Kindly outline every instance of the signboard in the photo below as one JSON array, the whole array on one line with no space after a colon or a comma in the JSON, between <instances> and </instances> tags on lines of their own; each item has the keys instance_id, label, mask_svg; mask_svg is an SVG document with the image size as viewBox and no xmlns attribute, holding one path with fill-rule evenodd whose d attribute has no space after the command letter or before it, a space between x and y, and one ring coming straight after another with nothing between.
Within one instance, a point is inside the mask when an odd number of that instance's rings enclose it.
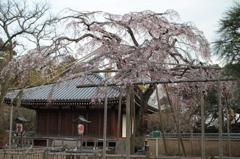
<instances>
[{"instance_id":1,"label":"signboard","mask_svg":"<svg viewBox=\"0 0 240 159\"><path fill-rule=\"evenodd\" d=\"M21 123L16 123L16 133L22 133L23 131L23 124Z\"/></svg>"},{"instance_id":2,"label":"signboard","mask_svg":"<svg viewBox=\"0 0 240 159\"><path fill-rule=\"evenodd\" d=\"M82 124L78 124L78 134L81 135L84 133L84 125Z\"/></svg>"}]
</instances>

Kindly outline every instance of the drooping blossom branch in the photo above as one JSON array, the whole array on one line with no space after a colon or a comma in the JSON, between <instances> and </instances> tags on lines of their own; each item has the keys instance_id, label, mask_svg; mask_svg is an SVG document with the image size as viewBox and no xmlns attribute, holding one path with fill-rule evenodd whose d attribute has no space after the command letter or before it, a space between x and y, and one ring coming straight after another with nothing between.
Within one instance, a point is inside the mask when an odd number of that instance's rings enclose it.
<instances>
[{"instance_id":1,"label":"drooping blossom branch","mask_svg":"<svg viewBox=\"0 0 240 159\"><path fill-rule=\"evenodd\" d=\"M208 60L210 55L208 44L202 32L195 27L189 24L177 22L172 20L176 17L176 12L172 11L168 11L163 13L157 13L149 11L129 13L124 15L115 15L103 12L79 12L71 10L70 15L61 19L67 24L66 27L68 34L57 38L54 40L60 45L69 44L79 44L84 43L83 47L86 54L93 51L94 53L86 59L86 66L81 66L86 68L86 72L93 70L110 68L119 70L114 77L110 78L109 80L116 83L123 82L127 83L143 81L166 79L189 78L189 74L194 76L195 72L194 65L201 65L198 57ZM166 63L174 63L176 66L170 65ZM182 67L182 63L188 66L186 67ZM192 70L194 73L190 73Z\"/></svg>"}]
</instances>

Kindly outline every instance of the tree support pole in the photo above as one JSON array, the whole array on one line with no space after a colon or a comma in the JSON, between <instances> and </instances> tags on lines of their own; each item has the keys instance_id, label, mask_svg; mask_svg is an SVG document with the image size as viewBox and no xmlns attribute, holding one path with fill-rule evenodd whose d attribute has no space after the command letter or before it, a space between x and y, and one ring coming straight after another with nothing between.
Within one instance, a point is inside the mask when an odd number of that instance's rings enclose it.
<instances>
[{"instance_id":1,"label":"tree support pole","mask_svg":"<svg viewBox=\"0 0 240 159\"><path fill-rule=\"evenodd\" d=\"M205 159L206 155L205 148L205 122L204 107L204 92L203 85L201 82L201 97L200 101L201 111L201 159Z\"/></svg>"},{"instance_id":2,"label":"tree support pole","mask_svg":"<svg viewBox=\"0 0 240 159\"><path fill-rule=\"evenodd\" d=\"M154 80L156 81L137 82L132 83L132 85L139 85L156 84L163 84L167 85L165 84L181 83L187 83L204 82L217 82L218 80L223 81L239 81L238 79L234 79L230 78L231 79L198 79L182 80L170 80L172 81L168 80L163 81L159 80L161 81ZM123 86L124 84L122 83L118 84L114 83L111 83L106 85L104 84L85 84L76 86L77 88L81 88L98 87L102 87L109 86L107 87L116 86Z\"/></svg>"},{"instance_id":3,"label":"tree support pole","mask_svg":"<svg viewBox=\"0 0 240 159\"><path fill-rule=\"evenodd\" d=\"M221 98L222 92L221 94L222 89L220 80L218 80L218 91L217 89L218 93L218 107L219 113L218 111L219 117L218 116L219 128L219 140L218 147L219 155L219 159L223 159L223 136L222 138L223 134L222 134L223 132L222 127L223 123L222 104Z\"/></svg>"},{"instance_id":4,"label":"tree support pole","mask_svg":"<svg viewBox=\"0 0 240 159\"><path fill-rule=\"evenodd\" d=\"M227 107L226 111L227 109L226 115L227 113L227 129L228 143L228 153L229 157L233 156L231 154L231 144L230 131L230 125L229 112L229 107Z\"/></svg>"}]
</instances>

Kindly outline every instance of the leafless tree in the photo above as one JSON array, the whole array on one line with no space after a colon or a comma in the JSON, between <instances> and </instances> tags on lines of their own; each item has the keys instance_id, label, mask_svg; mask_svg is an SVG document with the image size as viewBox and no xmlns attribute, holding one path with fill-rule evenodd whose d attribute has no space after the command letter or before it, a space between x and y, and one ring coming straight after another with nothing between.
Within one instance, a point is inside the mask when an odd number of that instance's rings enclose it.
<instances>
[{"instance_id":1,"label":"leafless tree","mask_svg":"<svg viewBox=\"0 0 240 159\"><path fill-rule=\"evenodd\" d=\"M30 4L25 1L20 2L12 0L4 0L0 2L0 108L2 108L2 103L5 96L10 86L12 87L15 80L17 79L17 86L24 87L28 79L31 70L36 69L43 69L53 56L52 57L48 56L54 51L47 50L46 51L47 47L42 45L42 42L46 44L49 40L52 32L54 28L54 24L57 19L52 16L49 11L47 4L41 3L34 3Z\"/></svg>"}]
</instances>

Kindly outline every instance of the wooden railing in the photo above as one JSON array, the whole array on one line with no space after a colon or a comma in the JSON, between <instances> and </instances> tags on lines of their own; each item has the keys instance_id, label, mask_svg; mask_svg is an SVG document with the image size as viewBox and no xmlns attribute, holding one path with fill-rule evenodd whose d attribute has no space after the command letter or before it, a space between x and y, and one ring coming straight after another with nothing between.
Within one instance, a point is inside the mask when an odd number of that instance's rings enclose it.
<instances>
[{"instance_id":1,"label":"wooden railing","mask_svg":"<svg viewBox=\"0 0 240 159\"><path fill-rule=\"evenodd\" d=\"M102 154L92 154L76 153L48 153L48 159L81 159L79 158L84 159L100 159L102 158ZM126 158L125 155L109 154L107 154L107 159L122 159ZM143 159L148 158L144 155L131 155L130 158L135 159Z\"/></svg>"},{"instance_id":2,"label":"wooden railing","mask_svg":"<svg viewBox=\"0 0 240 159\"><path fill-rule=\"evenodd\" d=\"M0 150L0 159L44 159L45 150L43 149L39 149L36 148L32 149L4 149Z\"/></svg>"}]
</instances>

